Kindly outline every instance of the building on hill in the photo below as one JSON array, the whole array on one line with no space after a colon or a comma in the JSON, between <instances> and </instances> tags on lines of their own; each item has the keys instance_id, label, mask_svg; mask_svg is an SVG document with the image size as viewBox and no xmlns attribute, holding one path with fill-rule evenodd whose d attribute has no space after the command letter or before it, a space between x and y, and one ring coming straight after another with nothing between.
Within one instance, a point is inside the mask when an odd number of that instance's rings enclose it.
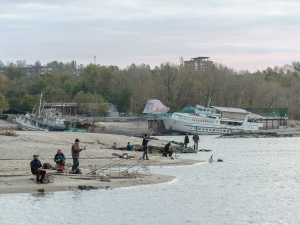
<instances>
[{"instance_id":1,"label":"building on hill","mask_svg":"<svg viewBox=\"0 0 300 225\"><path fill-rule=\"evenodd\" d=\"M25 67L25 69L28 75L35 75L44 74L53 70L52 69L51 67L38 66L40 67L34 66L27 66L29 67Z\"/></svg>"},{"instance_id":2,"label":"building on hill","mask_svg":"<svg viewBox=\"0 0 300 225\"><path fill-rule=\"evenodd\" d=\"M197 57L195 58L191 58L191 60L189 61L184 61L184 67L190 67L196 70L196 71L200 71L202 72L208 69L213 66L213 61L211 61L210 62L209 57Z\"/></svg>"}]
</instances>

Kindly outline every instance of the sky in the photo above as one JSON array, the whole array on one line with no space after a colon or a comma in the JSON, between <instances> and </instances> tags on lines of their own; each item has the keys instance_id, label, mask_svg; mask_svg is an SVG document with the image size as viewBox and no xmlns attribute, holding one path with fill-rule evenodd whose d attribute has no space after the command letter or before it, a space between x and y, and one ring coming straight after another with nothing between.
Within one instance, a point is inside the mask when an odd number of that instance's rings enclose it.
<instances>
[{"instance_id":1,"label":"sky","mask_svg":"<svg viewBox=\"0 0 300 225\"><path fill-rule=\"evenodd\" d=\"M206 56L215 62L221 63L237 70L246 70L253 71L286 64L300 60L300 0L286 0L282 1L272 0L146 0L23 0L0 0L0 59L5 63L9 61L26 60L30 65L39 59L42 64L53 61L69 62L73 60L83 64L93 63L96 54L96 62L102 65L116 65L123 68L133 63L138 64L145 63L153 67L161 63L168 62L178 64L181 55L186 61L193 57Z\"/></svg>"}]
</instances>

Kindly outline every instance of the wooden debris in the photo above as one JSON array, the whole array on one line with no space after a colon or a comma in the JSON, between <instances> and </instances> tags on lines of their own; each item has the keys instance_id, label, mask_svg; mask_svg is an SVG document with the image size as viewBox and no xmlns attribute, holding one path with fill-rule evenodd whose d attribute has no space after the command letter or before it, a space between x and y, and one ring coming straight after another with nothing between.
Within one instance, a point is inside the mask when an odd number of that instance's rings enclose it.
<instances>
[{"instance_id":1,"label":"wooden debris","mask_svg":"<svg viewBox=\"0 0 300 225\"><path fill-rule=\"evenodd\" d=\"M1 133L0 131L0 135L8 136L12 136L17 137L20 135L13 131L6 131L4 132L3 130Z\"/></svg>"}]
</instances>

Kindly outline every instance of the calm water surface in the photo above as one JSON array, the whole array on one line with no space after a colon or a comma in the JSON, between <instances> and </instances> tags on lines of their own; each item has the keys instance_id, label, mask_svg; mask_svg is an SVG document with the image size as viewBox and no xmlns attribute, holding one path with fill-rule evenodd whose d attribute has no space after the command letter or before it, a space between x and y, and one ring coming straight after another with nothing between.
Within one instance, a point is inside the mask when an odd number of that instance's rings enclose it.
<instances>
[{"instance_id":1,"label":"calm water surface","mask_svg":"<svg viewBox=\"0 0 300 225\"><path fill-rule=\"evenodd\" d=\"M43 195L33 194L22 194L0 195L1 212L0 217L0 224L30 224L37 220L39 224L131 224L170 224L174 225L181 224L300 224L300 178L299 174L300 166L299 148L300 138L238 139L221 139L214 136L201 136L200 147L213 150L212 152L180 155L184 158L206 160L206 162L213 153L214 159L222 158L226 162L220 163L204 163L191 166L151 168L151 173L159 173L177 176L176 180L166 184L109 190L74 192L63 192ZM160 138L178 141L183 141L183 136L179 137L162 137Z\"/></svg>"}]
</instances>

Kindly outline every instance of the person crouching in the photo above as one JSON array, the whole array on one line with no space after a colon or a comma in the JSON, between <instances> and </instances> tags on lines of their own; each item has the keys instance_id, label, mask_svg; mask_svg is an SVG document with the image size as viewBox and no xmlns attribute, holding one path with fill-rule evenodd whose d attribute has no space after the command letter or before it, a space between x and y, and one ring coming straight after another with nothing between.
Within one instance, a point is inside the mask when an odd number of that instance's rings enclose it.
<instances>
[{"instance_id":1,"label":"person crouching","mask_svg":"<svg viewBox=\"0 0 300 225\"><path fill-rule=\"evenodd\" d=\"M164 151L163 156L168 157L166 156L172 157L173 152L170 147L171 146L171 142L169 142L169 143L165 145L165 147Z\"/></svg>"},{"instance_id":2,"label":"person crouching","mask_svg":"<svg viewBox=\"0 0 300 225\"><path fill-rule=\"evenodd\" d=\"M44 184L44 182L43 181L46 174L46 171L42 170L42 165L40 161L38 160L38 156L40 155L35 154L34 156L33 154L33 159L30 164L31 168L31 172L36 175L36 180L37 184ZM41 179L40 177L41 174Z\"/></svg>"},{"instance_id":3,"label":"person crouching","mask_svg":"<svg viewBox=\"0 0 300 225\"><path fill-rule=\"evenodd\" d=\"M59 150L58 148L57 153L54 157L54 162L56 162L55 168L59 168L59 166L64 166L65 164L65 159L66 159L64 154L62 153L60 149Z\"/></svg>"}]
</instances>

